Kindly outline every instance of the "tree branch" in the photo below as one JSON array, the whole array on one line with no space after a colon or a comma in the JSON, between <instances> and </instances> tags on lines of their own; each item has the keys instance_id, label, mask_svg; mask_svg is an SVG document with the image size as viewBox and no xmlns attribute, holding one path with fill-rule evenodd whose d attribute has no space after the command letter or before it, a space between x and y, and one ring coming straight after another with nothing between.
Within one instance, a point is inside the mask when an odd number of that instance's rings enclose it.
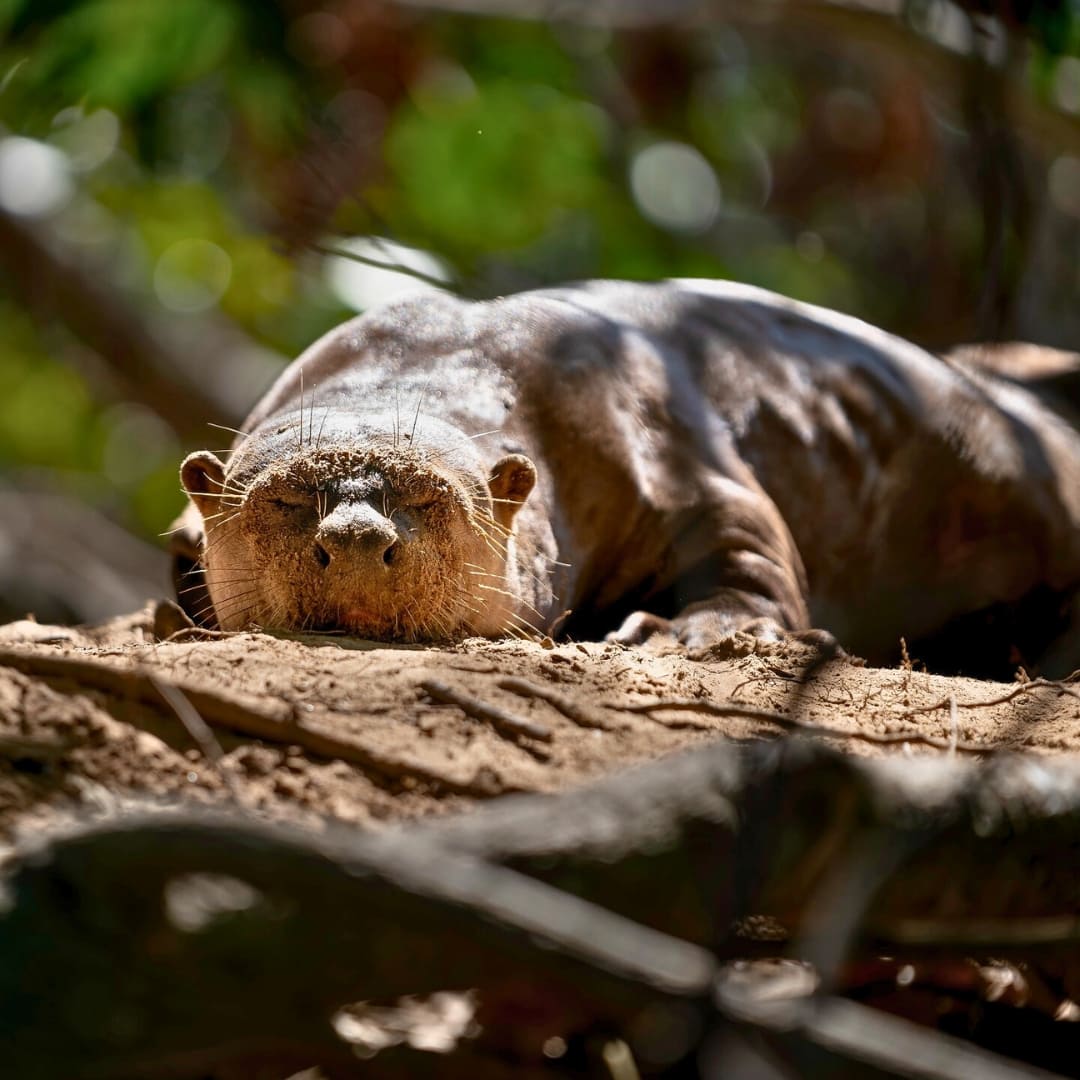
<instances>
[{"instance_id":1,"label":"tree branch","mask_svg":"<svg viewBox=\"0 0 1080 1080\"><path fill-rule=\"evenodd\" d=\"M182 435L205 441L207 421L237 423L253 399L264 389L285 360L246 338L235 326L209 318L175 320L148 312L148 300L126 296L111 280L110 269L78 262L50 236L47 229L0 210L0 265L7 269L7 283L39 317L61 321L99 357L130 398L145 403Z\"/></svg>"}]
</instances>

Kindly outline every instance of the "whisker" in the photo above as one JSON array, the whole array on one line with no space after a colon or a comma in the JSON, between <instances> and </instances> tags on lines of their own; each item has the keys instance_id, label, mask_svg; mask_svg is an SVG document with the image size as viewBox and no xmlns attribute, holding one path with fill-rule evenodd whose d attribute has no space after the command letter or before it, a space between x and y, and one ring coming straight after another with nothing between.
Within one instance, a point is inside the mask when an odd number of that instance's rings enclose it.
<instances>
[{"instance_id":1,"label":"whisker","mask_svg":"<svg viewBox=\"0 0 1080 1080\"><path fill-rule=\"evenodd\" d=\"M246 606L245 601L259 590L252 590L235 597L231 597L221 604L211 603L203 614L209 611L214 611L220 623Z\"/></svg>"},{"instance_id":2,"label":"whisker","mask_svg":"<svg viewBox=\"0 0 1080 1080\"><path fill-rule=\"evenodd\" d=\"M234 498L241 495L247 495L246 491L242 492L239 490L231 490L224 488L218 492L210 492L194 493L183 487L181 491L190 498L193 498L197 493L200 498L217 498L221 499L230 498Z\"/></svg>"},{"instance_id":3,"label":"whisker","mask_svg":"<svg viewBox=\"0 0 1080 1080\"><path fill-rule=\"evenodd\" d=\"M231 593L221 601L220 605L224 610L230 606L234 606L240 601L257 594L260 590L256 587L251 588Z\"/></svg>"},{"instance_id":4,"label":"whisker","mask_svg":"<svg viewBox=\"0 0 1080 1080\"><path fill-rule=\"evenodd\" d=\"M222 532L223 527L230 518L225 521L214 523L208 531L201 554L201 558L205 561L206 557L210 554L214 552L229 539L228 534Z\"/></svg>"},{"instance_id":5,"label":"whisker","mask_svg":"<svg viewBox=\"0 0 1080 1080\"><path fill-rule=\"evenodd\" d=\"M479 534L493 540L498 540L505 550L506 542L512 537L508 530L500 530L485 522L473 522L474 526Z\"/></svg>"},{"instance_id":6,"label":"whisker","mask_svg":"<svg viewBox=\"0 0 1080 1080\"><path fill-rule=\"evenodd\" d=\"M249 437L250 432L218 423L208 422L207 426L220 430L235 434L244 437Z\"/></svg>"},{"instance_id":7,"label":"whisker","mask_svg":"<svg viewBox=\"0 0 1080 1080\"><path fill-rule=\"evenodd\" d=\"M304 369L302 365L299 370L300 390L299 421L299 433L298 450L302 452L304 443L303 432L304 383Z\"/></svg>"},{"instance_id":8,"label":"whisker","mask_svg":"<svg viewBox=\"0 0 1080 1080\"><path fill-rule=\"evenodd\" d=\"M509 538L512 534L512 530L500 524L490 517L478 515L475 520L478 525L489 530L505 539Z\"/></svg>"},{"instance_id":9,"label":"whisker","mask_svg":"<svg viewBox=\"0 0 1080 1080\"><path fill-rule=\"evenodd\" d=\"M546 633L529 621L517 615L511 614L509 617L513 624L519 624L516 628L521 629L536 637L544 637Z\"/></svg>"},{"instance_id":10,"label":"whisker","mask_svg":"<svg viewBox=\"0 0 1080 1080\"><path fill-rule=\"evenodd\" d=\"M320 447L323 434L323 430L331 408L327 406L324 411L324 414L321 422L318 436L315 445L315 452L318 453Z\"/></svg>"},{"instance_id":11,"label":"whisker","mask_svg":"<svg viewBox=\"0 0 1080 1080\"><path fill-rule=\"evenodd\" d=\"M431 381L432 375L430 372L421 390L419 395L411 431L409 437L410 444L414 442L417 425L423 400Z\"/></svg>"},{"instance_id":12,"label":"whisker","mask_svg":"<svg viewBox=\"0 0 1080 1080\"><path fill-rule=\"evenodd\" d=\"M512 600L531 611L539 618L543 619L543 614L530 603L507 589L497 587L478 582L474 586L482 590L495 593L506 597Z\"/></svg>"}]
</instances>

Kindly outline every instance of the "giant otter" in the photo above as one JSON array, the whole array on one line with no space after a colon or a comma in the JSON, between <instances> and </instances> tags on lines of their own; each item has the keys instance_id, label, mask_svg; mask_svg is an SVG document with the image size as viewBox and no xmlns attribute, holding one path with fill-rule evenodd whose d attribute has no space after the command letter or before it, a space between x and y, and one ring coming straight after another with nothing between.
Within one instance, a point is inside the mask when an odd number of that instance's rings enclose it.
<instances>
[{"instance_id":1,"label":"giant otter","mask_svg":"<svg viewBox=\"0 0 1080 1080\"><path fill-rule=\"evenodd\" d=\"M330 631L384 640L423 641L535 631L636 642L656 633L671 633L692 648L706 647L742 630L768 637L825 627L847 649L878 663L892 657L902 636L933 649L953 632L954 667L1031 662L1053 645L1060 665L1073 658L1060 646L1080 577L1080 436L1028 392L958 359L948 363L860 321L747 286L711 280L637 284L601 281L477 302L427 295L385 306L330 331L289 367L250 415L225 464L209 452L193 453L181 466L191 505L177 548L193 573L179 589L190 613L208 625Z\"/></svg>"}]
</instances>

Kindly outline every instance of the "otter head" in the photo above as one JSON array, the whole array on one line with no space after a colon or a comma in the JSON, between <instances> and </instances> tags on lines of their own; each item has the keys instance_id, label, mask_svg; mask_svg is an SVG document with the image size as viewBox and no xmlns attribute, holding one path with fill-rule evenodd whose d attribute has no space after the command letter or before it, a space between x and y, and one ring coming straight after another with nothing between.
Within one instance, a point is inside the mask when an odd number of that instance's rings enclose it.
<instances>
[{"instance_id":1,"label":"otter head","mask_svg":"<svg viewBox=\"0 0 1080 1080\"><path fill-rule=\"evenodd\" d=\"M181 466L182 484L205 521L201 561L217 625L228 630L250 627L340 632L382 640L421 641L501 633L521 606L507 586L507 560L515 515L535 484L536 468L524 455L510 454L486 468L467 437L436 420L426 423L424 444L370 421L360 427L352 415L316 443L298 444L295 426L279 420L270 431L258 431L241 443L226 466L208 450L190 455Z\"/></svg>"}]
</instances>

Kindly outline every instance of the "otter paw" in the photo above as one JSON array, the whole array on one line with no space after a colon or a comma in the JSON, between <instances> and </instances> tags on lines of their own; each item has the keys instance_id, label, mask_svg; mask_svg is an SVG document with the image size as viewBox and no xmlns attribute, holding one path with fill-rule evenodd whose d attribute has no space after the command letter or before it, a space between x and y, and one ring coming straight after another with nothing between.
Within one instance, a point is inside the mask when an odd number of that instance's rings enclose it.
<instances>
[{"instance_id":1,"label":"otter paw","mask_svg":"<svg viewBox=\"0 0 1080 1080\"><path fill-rule=\"evenodd\" d=\"M673 625L679 641L683 643L692 656L705 651L719 651L720 655L741 656L754 652L758 641L773 642L782 640L785 630L773 620L763 616L750 619L735 617L724 611L703 608L682 613L673 620Z\"/></svg>"},{"instance_id":2,"label":"otter paw","mask_svg":"<svg viewBox=\"0 0 1080 1080\"><path fill-rule=\"evenodd\" d=\"M628 616L618 629L607 634L604 640L627 645L639 645L656 636L665 636L674 639L678 639L678 632L675 626L670 620L645 611L637 611Z\"/></svg>"},{"instance_id":3,"label":"otter paw","mask_svg":"<svg viewBox=\"0 0 1080 1080\"><path fill-rule=\"evenodd\" d=\"M849 654L845 651L831 632L818 628L787 632L787 637L797 641L833 658L848 658Z\"/></svg>"},{"instance_id":4,"label":"otter paw","mask_svg":"<svg viewBox=\"0 0 1080 1080\"><path fill-rule=\"evenodd\" d=\"M649 641L661 639L684 646L691 652L706 649L741 638L745 641L751 640L737 631L745 629L725 613L707 609L684 613L670 619L645 611L634 612L625 619L619 629L607 635L606 640L628 645L641 645ZM757 628L756 623L764 624L767 620L755 620L755 636L771 637L770 632L763 627Z\"/></svg>"},{"instance_id":5,"label":"otter paw","mask_svg":"<svg viewBox=\"0 0 1080 1080\"><path fill-rule=\"evenodd\" d=\"M793 644L810 651L806 661L813 665L850 658L830 632L819 629L787 630L768 618L744 623L735 634L699 635L696 640L682 637L687 643L690 659L724 659L756 653L760 655L780 655L787 652L786 645Z\"/></svg>"}]
</instances>

